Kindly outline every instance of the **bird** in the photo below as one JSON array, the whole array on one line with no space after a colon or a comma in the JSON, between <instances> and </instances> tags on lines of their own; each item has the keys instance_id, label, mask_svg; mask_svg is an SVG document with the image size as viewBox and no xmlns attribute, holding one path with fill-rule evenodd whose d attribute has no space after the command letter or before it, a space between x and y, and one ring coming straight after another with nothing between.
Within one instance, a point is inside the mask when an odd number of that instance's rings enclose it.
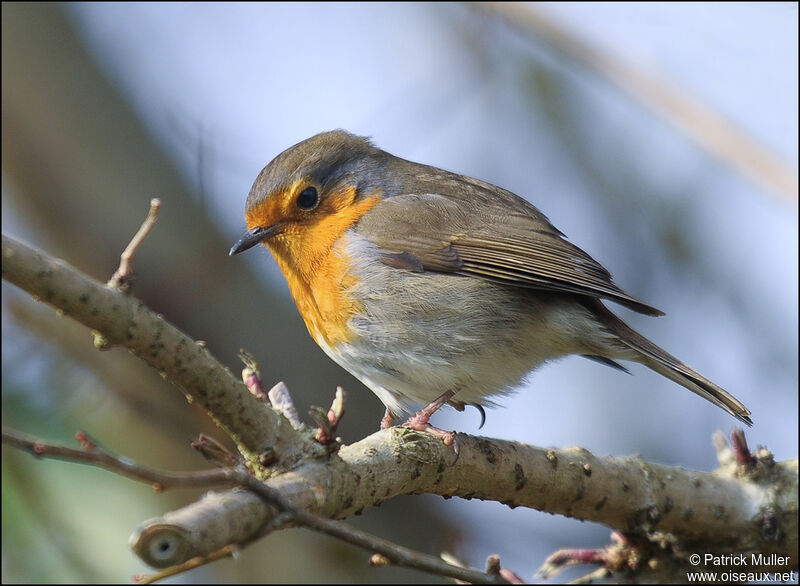
<instances>
[{"instance_id":1,"label":"bird","mask_svg":"<svg viewBox=\"0 0 800 586\"><path fill-rule=\"evenodd\" d=\"M377 395L386 408L380 428L389 427L397 419L408 417L403 426L437 435L449 446L455 434L432 426L430 416L446 403L462 411L466 405L492 406L498 398L513 391L526 375L547 361L574 353L627 372L618 360L639 362L712 403L749 426L751 413L738 399L631 328L604 305L609 301L649 316L661 316L663 312L627 294L613 282L610 272L569 240L533 204L507 190L487 182L397 157L375 146L370 139L340 129L317 134L286 149L265 166L254 181L245 204L246 233L231 247L230 256L262 244L269 249L288 283L288 287L309 333L325 353Z\"/></svg>"}]
</instances>

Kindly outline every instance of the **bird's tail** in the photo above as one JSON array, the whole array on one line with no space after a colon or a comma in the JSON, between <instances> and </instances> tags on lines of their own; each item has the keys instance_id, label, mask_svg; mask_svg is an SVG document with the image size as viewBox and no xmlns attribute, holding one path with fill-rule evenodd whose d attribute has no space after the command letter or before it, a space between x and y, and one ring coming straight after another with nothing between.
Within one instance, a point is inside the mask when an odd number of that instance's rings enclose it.
<instances>
[{"instance_id":1,"label":"bird's tail","mask_svg":"<svg viewBox=\"0 0 800 586\"><path fill-rule=\"evenodd\" d=\"M618 337L619 341L637 353L635 360L679 384L721 408L748 426L752 426L753 422L749 416L751 412L735 397L650 341L631 328L620 319L598 302L596 303L603 309L597 312L605 326Z\"/></svg>"}]
</instances>

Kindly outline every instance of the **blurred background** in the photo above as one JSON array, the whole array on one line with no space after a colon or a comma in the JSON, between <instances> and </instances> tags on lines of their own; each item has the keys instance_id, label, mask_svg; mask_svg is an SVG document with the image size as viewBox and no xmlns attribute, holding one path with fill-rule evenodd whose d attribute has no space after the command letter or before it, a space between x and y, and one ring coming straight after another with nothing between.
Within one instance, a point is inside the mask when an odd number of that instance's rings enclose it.
<instances>
[{"instance_id":1,"label":"blurred background","mask_svg":"<svg viewBox=\"0 0 800 586\"><path fill-rule=\"evenodd\" d=\"M2 3L2 229L105 282L156 195L164 202L159 222L137 255L135 295L207 346L236 373L240 346L259 357L265 382L286 381L300 410L329 405L336 384L348 391L348 412L340 431L348 444L376 430L384 409L377 398L326 357L311 340L266 249L229 259L228 248L244 232L244 200L258 171L280 151L318 132L340 127L367 136L395 155L487 180L529 199L578 245L609 269L622 289L668 313L655 320L612 306L631 325L740 398L753 412L750 446L767 445L779 460L798 456L798 263L797 182L798 136L798 8L796 3L560 3L483 6L456 4L110 4ZM2 283L2 424L51 440L70 442L76 429L85 429L107 447L152 468L189 470L206 466L187 444L201 431L223 438L201 411L124 350L95 351L89 332ZM655 462L704 470L717 466L710 435L735 426L731 416L637 364L630 376L576 357L543 367L495 410L479 433L477 412L444 410L434 421L445 428L545 446L581 445L600 456L639 454ZM186 491L155 495L150 488L96 469L33 458L2 448L2 578L4 582L124 582L147 570L127 548L127 538L142 520L188 503L198 495ZM548 554L559 547L598 547L609 541L606 527L490 503L420 496L395 499L348 522L433 555L446 549L479 568L493 552L528 581ZM167 582L426 582L433 578L410 570L367 567L367 553L296 528L269 536L229 559L178 577Z\"/></svg>"}]
</instances>

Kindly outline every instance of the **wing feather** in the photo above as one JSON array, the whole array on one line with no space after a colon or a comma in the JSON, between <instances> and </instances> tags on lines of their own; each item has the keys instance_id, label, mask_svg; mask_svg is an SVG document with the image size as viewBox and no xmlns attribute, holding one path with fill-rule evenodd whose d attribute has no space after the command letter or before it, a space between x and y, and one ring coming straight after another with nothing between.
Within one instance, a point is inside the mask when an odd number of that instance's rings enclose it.
<instances>
[{"instance_id":1,"label":"wing feather","mask_svg":"<svg viewBox=\"0 0 800 586\"><path fill-rule=\"evenodd\" d=\"M512 286L573 293L606 298L622 304L636 311L651 315L663 315L660 311L635 299L620 289L613 281L609 272L584 251L569 242L541 213L526 202L520 203L510 198L514 194L488 184L464 183L464 190L487 190L491 188L502 192L502 197L493 199L484 192L480 198L455 197L433 193L402 193L388 197L361 218L355 229L390 254L404 254L415 258L423 270L445 272L492 280Z\"/></svg>"}]
</instances>

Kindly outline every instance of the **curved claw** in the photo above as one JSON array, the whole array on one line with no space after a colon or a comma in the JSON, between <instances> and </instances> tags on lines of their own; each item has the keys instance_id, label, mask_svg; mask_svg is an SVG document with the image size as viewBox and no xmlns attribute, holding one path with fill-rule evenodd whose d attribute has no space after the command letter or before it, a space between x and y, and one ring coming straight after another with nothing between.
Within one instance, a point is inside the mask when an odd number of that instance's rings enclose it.
<instances>
[{"instance_id":1,"label":"curved claw","mask_svg":"<svg viewBox=\"0 0 800 586\"><path fill-rule=\"evenodd\" d=\"M481 421L479 425L479 431L483 427L486 421L486 413L483 407L479 404L475 403L471 403L470 405L478 410L481 416Z\"/></svg>"}]
</instances>

